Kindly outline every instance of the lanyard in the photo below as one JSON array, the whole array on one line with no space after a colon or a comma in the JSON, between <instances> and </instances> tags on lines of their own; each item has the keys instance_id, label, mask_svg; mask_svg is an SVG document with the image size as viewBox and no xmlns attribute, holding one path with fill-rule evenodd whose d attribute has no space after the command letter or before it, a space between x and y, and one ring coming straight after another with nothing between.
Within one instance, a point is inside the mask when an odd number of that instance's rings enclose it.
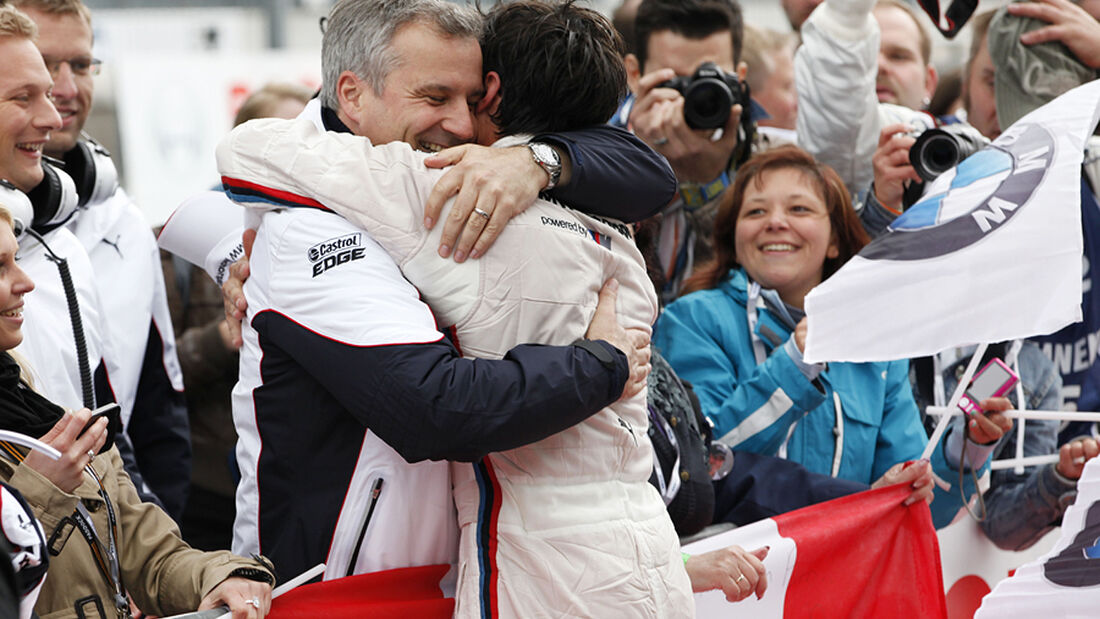
<instances>
[{"instance_id":1,"label":"lanyard","mask_svg":"<svg viewBox=\"0 0 1100 619\"><path fill-rule=\"evenodd\" d=\"M653 425L666 437L676 455L676 459L671 468L668 482L666 482L663 470L655 449L652 450L659 491L666 506L674 500L681 486L680 466L681 456L677 439L671 427L661 414L655 411L652 406L649 406L649 416Z\"/></svg>"},{"instance_id":2,"label":"lanyard","mask_svg":"<svg viewBox=\"0 0 1100 619\"><path fill-rule=\"evenodd\" d=\"M107 543L106 548L96 531L90 515L83 503L79 502L77 508L72 517L75 524L85 538L91 549L101 573L114 591L114 602L120 617L130 617L129 606L124 588L121 581L117 545L117 518L112 504L99 476L89 463L84 470L90 474L99 487L98 493L105 503L108 519Z\"/></svg>"},{"instance_id":3,"label":"lanyard","mask_svg":"<svg viewBox=\"0 0 1100 619\"><path fill-rule=\"evenodd\" d=\"M131 617L126 593L121 581L117 547L117 518L112 504L99 476L89 462L84 471L91 475L99 487L98 493L103 500L107 510L109 529L107 533L108 543L104 545L96 530L91 517L82 500L78 500L77 507L70 519L88 543L95 561L100 572L114 592L114 603L120 617ZM9 443L0 441L0 445L6 455L20 463L25 459L26 455Z\"/></svg>"}]
</instances>

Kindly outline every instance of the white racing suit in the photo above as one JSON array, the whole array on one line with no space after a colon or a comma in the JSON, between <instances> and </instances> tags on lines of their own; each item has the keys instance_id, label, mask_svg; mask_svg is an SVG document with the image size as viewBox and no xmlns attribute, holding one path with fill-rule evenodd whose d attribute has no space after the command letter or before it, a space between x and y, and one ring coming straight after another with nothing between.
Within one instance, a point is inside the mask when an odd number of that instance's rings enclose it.
<instances>
[{"instance_id":1,"label":"white racing suit","mask_svg":"<svg viewBox=\"0 0 1100 619\"><path fill-rule=\"evenodd\" d=\"M253 206L288 205L287 195L313 200L361 225L390 254L433 309L440 326L453 326L458 345L467 357L498 358L520 341L564 346L584 336L604 281L613 276L620 282L617 307L621 325L649 330L657 314L657 300L628 226L589 216L541 199L509 223L487 256L458 265L435 254L442 226L430 232L422 229L423 205L442 171L425 169L422 156L403 143L374 147L364 138L319 131L312 122L300 121L254 121L235 130L218 148L219 167L229 194ZM461 531L457 616L691 617L695 606L676 535L657 491L647 482L654 466L644 393L609 406L578 425L536 443L488 456L474 464L452 463L455 499ZM248 189L235 195L234 184Z\"/></svg>"}]
</instances>

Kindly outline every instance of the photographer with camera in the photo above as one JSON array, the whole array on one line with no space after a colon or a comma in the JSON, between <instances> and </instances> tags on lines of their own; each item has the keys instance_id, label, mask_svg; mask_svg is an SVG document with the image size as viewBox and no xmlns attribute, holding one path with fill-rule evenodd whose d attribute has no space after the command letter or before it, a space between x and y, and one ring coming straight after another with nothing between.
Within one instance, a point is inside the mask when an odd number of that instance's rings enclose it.
<instances>
[{"instance_id":1,"label":"photographer with camera","mask_svg":"<svg viewBox=\"0 0 1100 619\"><path fill-rule=\"evenodd\" d=\"M750 100L745 80L747 69L740 61L743 25L740 7L733 0L644 0L638 8L634 26L636 53L625 56L628 81L632 94L612 119L612 124L628 128L669 161L679 184L678 196L663 210L658 255L665 282L660 299L665 303L678 296L681 281L692 272L694 265L709 260L713 253L709 241L718 199L731 183L735 168L748 156L753 143L754 125L746 110Z\"/></svg>"}]
</instances>

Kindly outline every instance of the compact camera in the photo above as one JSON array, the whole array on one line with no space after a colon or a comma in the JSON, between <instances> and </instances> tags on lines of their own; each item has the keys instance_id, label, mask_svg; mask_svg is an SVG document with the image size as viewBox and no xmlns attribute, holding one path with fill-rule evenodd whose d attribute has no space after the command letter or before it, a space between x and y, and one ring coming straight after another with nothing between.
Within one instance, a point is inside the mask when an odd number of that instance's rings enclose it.
<instances>
[{"instance_id":1,"label":"compact camera","mask_svg":"<svg viewBox=\"0 0 1100 619\"><path fill-rule=\"evenodd\" d=\"M957 123L926 130L919 135L909 152L909 159L917 174L926 182L932 181L987 145L990 141L971 126L963 123Z\"/></svg>"},{"instance_id":2,"label":"compact camera","mask_svg":"<svg viewBox=\"0 0 1100 619\"><path fill-rule=\"evenodd\" d=\"M712 129L724 127L729 117L731 107L736 104L743 104L744 114L748 114L749 92L747 84L740 82L736 75L724 71L712 62L704 62L698 67L693 75L689 77L680 76L660 84L660 87L675 89L681 93L685 99L684 108L684 117L688 126L694 129Z\"/></svg>"},{"instance_id":3,"label":"compact camera","mask_svg":"<svg viewBox=\"0 0 1100 619\"><path fill-rule=\"evenodd\" d=\"M999 359L993 358L980 370L976 374L958 403L959 408L969 415L983 414L983 410L980 406L980 402L991 397L998 397L1003 395L1013 388L1019 379L1016 373Z\"/></svg>"}]
</instances>

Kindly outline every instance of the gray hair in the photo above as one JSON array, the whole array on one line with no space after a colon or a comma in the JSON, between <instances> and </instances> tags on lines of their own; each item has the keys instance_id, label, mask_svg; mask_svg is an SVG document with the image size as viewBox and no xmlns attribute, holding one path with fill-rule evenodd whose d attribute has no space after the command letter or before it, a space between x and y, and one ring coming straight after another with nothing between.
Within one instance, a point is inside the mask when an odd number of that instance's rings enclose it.
<instances>
[{"instance_id":1,"label":"gray hair","mask_svg":"<svg viewBox=\"0 0 1100 619\"><path fill-rule=\"evenodd\" d=\"M363 79L380 95L387 75L397 67L399 60L391 47L393 36L400 27L412 23L421 23L433 26L443 35L479 40L483 26L482 16L472 9L443 0L339 0L334 6L326 21L322 45L322 88L320 97L323 105L334 109L338 106L337 83L341 72L351 71Z\"/></svg>"}]
</instances>

